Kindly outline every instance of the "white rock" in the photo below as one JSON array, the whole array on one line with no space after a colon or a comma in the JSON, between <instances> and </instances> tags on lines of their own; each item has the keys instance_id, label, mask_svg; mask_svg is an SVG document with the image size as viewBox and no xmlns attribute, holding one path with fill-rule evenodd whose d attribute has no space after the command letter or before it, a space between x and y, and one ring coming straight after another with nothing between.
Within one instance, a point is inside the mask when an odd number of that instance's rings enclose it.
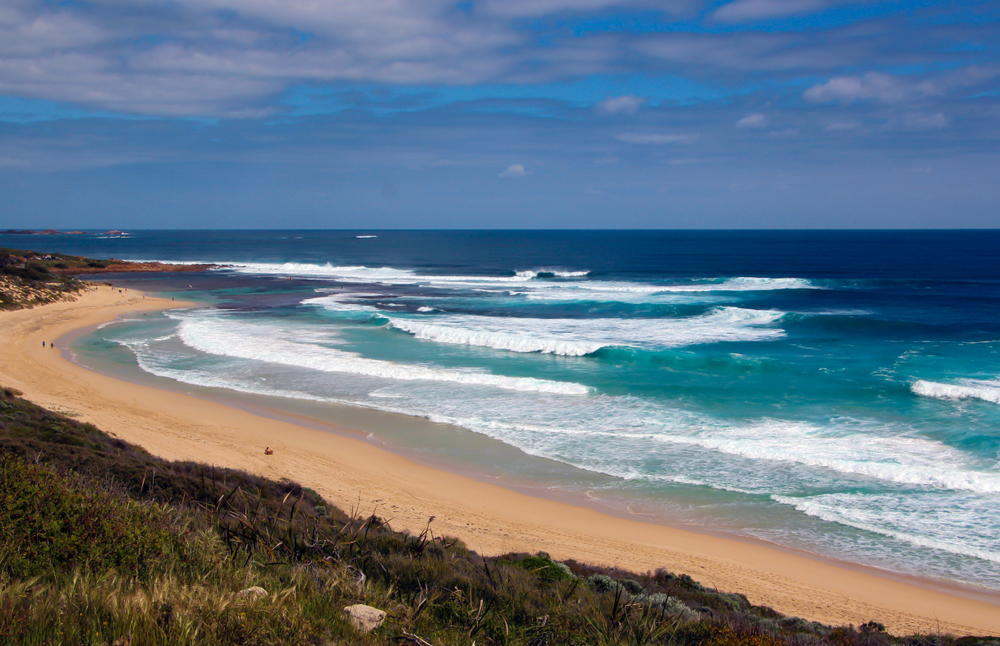
<instances>
[{"instance_id":1,"label":"white rock","mask_svg":"<svg viewBox=\"0 0 1000 646\"><path fill-rule=\"evenodd\" d=\"M363 604L356 604L344 608L343 613L354 628L361 632L370 633L380 626L384 621L386 617L386 612Z\"/></svg>"}]
</instances>

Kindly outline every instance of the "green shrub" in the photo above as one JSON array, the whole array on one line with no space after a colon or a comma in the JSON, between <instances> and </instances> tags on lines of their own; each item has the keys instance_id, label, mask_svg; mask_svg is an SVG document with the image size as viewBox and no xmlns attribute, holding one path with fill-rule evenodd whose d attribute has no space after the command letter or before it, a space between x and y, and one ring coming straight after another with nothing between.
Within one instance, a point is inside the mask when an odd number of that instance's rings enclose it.
<instances>
[{"instance_id":1,"label":"green shrub","mask_svg":"<svg viewBox=\"0 0 1000 646\"><path fill-rule=\"evenodd\" d=\"M17 267L3 267L0 272L30 281L39 281L49 279L50 275L47 268L39 265L30 264L25 268Z\"/></svg>"},{"instance_id":2,"label":"green shrub","mask_svg":"<svg viewBox=\"0 0 1000 646\"><path fill-rule=\"evenodd\" d=\"M540 552L533 556L527 556L515 561L516 564L528 571L537 574L538 577L546 581L561 581L573 579L574 576L569 568L565 564L552 560L550 556L544 552Z\"/></svg>"},{"instance_id":3,"label":"green shrub","mask_svg":"<svg viewBox=\"0 0 1000 646\"><path fill-rule=\"evenodd\" d=\"M165 528L163 511L106 491L79 476L59 474L44 465L30 464L17 457L5 455L0 458L0 569L16 576L31 576L51 571L68 571L78 567L98 569L112 568L144 574L151 562L174 542Z\"/></svg>"},{"instance_id":4,"label":"green shrub","mask_svg":"<svg viewBox=\"0 0 1000 646\"><path fill-rule=\"evenodd\" d=\"M627 592L633 595L638 595L642 593L644 589L643 585L633 579L623 579L618 582Z\"/></svg>"},{"instance_id":5,"label":"green shrub","mask_svg":"<svg viewBox=\"0 0 1000 646\"><path fill-rule=\"evenodd\" d=\"M701 617L700 613L693 610L678 599L661 592L657 592L652 594L641 594L632 597L632 600L655 609L662 609L666 615L684 622L696 621Z\"/></svg>"},{"instance_id":6,"label":"green shrub","mask_svg":"<svg viewBox=\"0 0 1000 646\"><path fill-rule=\"evenodd\" d=\"M587 578L586 583L588 586L601 593L609 592L617 589L618 584L615 580L608 576L603 574L596 574Z\"/></svg>"}]
</instances>

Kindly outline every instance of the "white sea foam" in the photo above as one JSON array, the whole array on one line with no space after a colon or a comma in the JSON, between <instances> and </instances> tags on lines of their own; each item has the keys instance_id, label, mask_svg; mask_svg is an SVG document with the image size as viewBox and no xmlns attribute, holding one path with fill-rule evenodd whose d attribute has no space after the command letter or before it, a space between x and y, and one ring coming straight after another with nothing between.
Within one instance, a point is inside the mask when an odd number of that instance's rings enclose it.
<instances>
[{"instance_id":1,"label":"white sea foam","mask_svg":"<svg viewBox=\"0 0 1000 646\"><path fill-rule=\"evenodd\" d=\"M888 434L889 430L844 421L844 427L822 428L811 424L781 420L763 420L748 426L724 425L712 420L674 410L663 410L612 403L606 411L591 411L591 423L573 418L542 423L528 423L476 417L456 418L452 422L478 431L532 453L552 457L552 446L565 444L563 440L545 438L584 438L587 446L615 447L610 453L625 456L641 445L637 455L655 455L657 444L672 446L686 445L748 459L757 463L788 463L805 467L826 469L843 476L859 476L883 482L981 494L1000 493L1000 472L972 465L961 451L934 440ZM572 459L574 465L619 477L677 482L678 473L636 472L628 461L608 463L607 456L585 452ZM736 491L748 491L752 489L717 478L709 479L713 487ZM565 421L582 422L568 426ZM597 404L593 398L587 405Z\"/></svg>"},{"instance_id":2,"label":"white sea foam","mask_svg":"<svg viewBox=\"0 0 1000 646\"><path fill-rule=\"evenodd\" d=\"M1000 405L1000 381L986 380L973 380L969 379L959 384L946 384L922 380L918 380L911 385L912 392L922 396L943 399L978 399Z\"/></svg>"},{"instance_id":3,"label":"white sea foam","mask_svg":"<svg viewBox=\"0 0 1000 646\"><path fill-rule=\"evenodd\" d=\"M551 381L524 377L510 377L481 372L462 371L363 358L356 354L323 346L301 328L290 333L278 327L240 322L228 317L205 313L193 313L189 315L172 315L180 318L178 335L185 345L205 353L299 367L328 372L348 373L394 380L424 380L500 388L510 390L569 395L584 395L590 391L587 387L575 383Z\"/></svg>"},{"instance_id":4,"label":"white sea foam","mask_svg":"<svg viewBox=\"0 0 1000 646\"><path fill-rule=\"evenodd\" d=\"M182 383L209 388L218 388L250 394L272 396L309 401L327 402L329 398L319 397L300 391L277 388L235 380L229 374L219 374L215 372L173 368L169 367L169 356L164 356L162 352L152 353L143 348L142 344L130 343L122 343L132 350L141 369L150 374L175 380Z\"/></svg>"},{"instance_id":5,"label":"white sea foam","mask_svg":"<svg viewBox=\"0 0 1000 646\"><path fill-rule=\"evenodd\" d=\"M839 493L802 497L771 495L772 499L813 517L890 537L917 546L1000 563L1000 551L990 548L996 545L992 530L978 521L969 526L969 518L980 519L991 509L970 510L963 500L930 500L920 503L919 495L912 493L905 497L883 494L856 494Z\"/></svg>"},{"instance_id":6,"label":"white sea foam","mask_svg":"<svg viewBox=\"0 0 1000 646\"><path fill-rule=\"evenodd\" d=\"M666 291L763 291L793 289L816 289L817 287L807 280L798 278L769 278L747 277L736 277L720 282L708 282L685 285L674 285L667 287Z\"/></svg>"},{"instance_id":7,"label":"white sea foam","mask_svg":"<svg viewBox=\"0 0 1000 646\"><path fill-rule=\"evenodd\" d=\"M515 320L508 323L475 316L448 317L436 323L425 323L412 319L392 318L389 323L394 328L413 334L416 338L441 343L478 346L524 353L535 352L568 356L581 356L593 353L607 344L573 339L576 334L560 321L552 321L549 333L524 334L513 332L518 329L530 329L539 327L539 320ZM477 323L481 329L472 329L468 327Z\"/></svg>"},{"instance_id":8,"label":"white sea foam","mask_svg":"<svg viewBox=\"0 0 1000 646\"><path fill-rule=\"evenodd\" d=\"M589 275L590 271L572 271L552 269L540 269L536 270L516 271L516 277L531 279L537 278L541 274L550 274L555 277L562 278L580 278Z\"/></svg>"},{"instance_id":9,"label":"white sea foam","mask_svg":"<svg viewBox=\"0 0 1000 646\"><path fill-rule=\"evenodd\" d=\"M276 275L364 283L392 285L418 285L474 289L509 289L514 285L519 285L518 292L534 297L555 299L602 298L612 294L627 295L666 295L671 293L738 292L817 288L810 281L798 278L775 278L739 277L722 280L701 280L663 284L593 280L565 280L570 279L585 279L591 272L585 271L538 269L517 271L514 276L422 275L410 270L389 267L341 266L328 264L291 263L230 263L222 270L259 275ZM558 281L548 278L549 274Z\"/></svg>"},{"instance_id":10,"label":"white sea foam","mask_svg":"<svg viewBox=\"0 0 1000 646\"><path fill-rule=\"evenodd\" d=\"M129 318L118 318L98 325L95 329L99 330L103 329L108 326L131 322L145 322L145 319Z\"/></svg>"},{"instance_id":11,"label":"white sea foam","mask_svg":"<svg viewBox=\"0 0 1000 646\"><path fill-rule=\"evenodd\" d=\"M676 319L633 319L611 318L579 319L551 319L479 316L475 315L447 315L415 318L389 317L389 325L421 339L442 343L469 345L526 353L534 352L570 356L584 356L605 347L663 348L729 341L763 341L776 339L784 335L782 328L770 327L781 319L783 312L755 310L733 307L721 307L699 316ZM320 297L304 302L343 312L351 307L340 298Z\"/></svg>"},{"instance_id":12,"label":"white sea foam","mask_svg":"<svg viewBox=\"0 0 1000 646\"><path fill-rule=\"evenodd\" d=\"M304 304L320 306L329 311L340 312L360 312L381 314L381 311L376 307L357 302L362 299L382 296L382 294L366 293L353 293L337 292L329 295L307 299L301 302Z\"/></svg>"},{"instance_id":13,"label":"white sea foam","mask_svg":"<svg viewBox=\"0 0 1000 646\"><path fill-rule=\"evenodd\" d=\"M531 284L529 290L520 293L529 300L542 301L556 301L579 300L605 302L657 302L661 301L674 302L679 299L701 301L724 298L729 294L745 292L790 289L819 289L806 279L790 278L762 278L740 277L721 281L697 281L685 283L662 284L592 280L564 284L552 283Z\"/></svg>"},{"instance_id":14,"label":"white sea foam","mask_svg":"<svg viewBox=\"0 0 1000 646\"><path fill-rule=\"evenodd\" d=\"M196 265L203 265L214 264L219 265L224 264L212 261L190 260L185 261L181 260L165 260L151 259L129 258L124 259L133 262L148 263L153 262L165 265L177 265L181 266Z\"/></svg>"},{"instance_id":15,"label":"white sea foam","mask_svg":"<svg viewBox=\"0 0 1000 646\"><path fill-rule=\"evenodd\" d=\"M970 464L962 452L940 442L923 438L890 435L877 429L868 429L864 432L833 428L825 429L810 424L777 420L764 420L747 427L736 426L709 430L688 436L658 437L663 442L688 443L755 460L782 461L829 469L840 473L864 476L886 482L982 493L1000 493L1000 472L979 470Z\"/></svg>"},{"instance_id":16,"label":"white sea foam","mask_svg":"<svg viewBox=\"0 0 1000 646\"><path fill-rule=\"evenodd\" d=\"M483 284L524 283L532 279L526 276L495 277L481 276L438 275L420 275L413 271L389 267L339 266L328 263L323 265L304 263L234 263L225 269L239 273L259 275L276 275L335 280L345 282L396 285L452 285L461 286Z\"/></svg>"},{"instance_id":17,"label":"white sea foam","mask_svg":"<svg viewBox=\"0 0 1000 646\"><path fill-rule=\"evenodd\" d=\"M622 281L583 281L566 284L554 283L529 285L533 290L525 293L529 298L535 300L564 300L575 299L598 300L619 300L623 298L633 300L639 296L667 296L681 294L699 294L780 290L789 289L818 289L807 280L794 278L773 279L741 277L720 281L702 281L666 284L658 283L642 283Z\"/></svg>"}]
</instances>

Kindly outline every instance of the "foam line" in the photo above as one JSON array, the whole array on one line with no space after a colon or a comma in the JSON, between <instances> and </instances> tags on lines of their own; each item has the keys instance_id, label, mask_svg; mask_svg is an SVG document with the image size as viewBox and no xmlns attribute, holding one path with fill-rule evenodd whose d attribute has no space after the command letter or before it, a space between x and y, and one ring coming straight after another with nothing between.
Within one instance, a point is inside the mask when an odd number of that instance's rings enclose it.
<instances>
[{"instance_id":1,"label":"foam line","mask_svg":"<svg viewBox=\"0 0 1000 646\"><path fill-rule=\"evenodd\" d=\"M943 551L958 555L982 559L1000 564L1000 552L984 548L961 544L954 541L936 537L932 534L942 533L946 536L952 533L952 528L945 526L938 528L939 532L918 534L904 529L889 526L884 520L886 509L866 510L863 506L865 501L859 500L852 505L849 496L838 494L810 497L795 497L776 495L770 497L777 502L792 506L798 511L813 517L890 537L916 546ZM866 496L873 499L878 496Z\"/></svg>"},{"instance_id":2,"label":"foam line","mask_svg":"<svg viewBox=\"0 0 1000 646\"><path fill-rule=\"evenodd\" d=\"M639 294L662 294L682 292L736 292L818 288L808 280L797 278L736 277L722 280L699 280L666 284L656 284L614 281L584 280L591 272L543 269L518 271L511 276L420 275L411 270L388 267L342 266L328 264L290 263L229 263L217 270L260 275L275 275L365 283L393 285L412 285L417 284L446 287L485 287L508 288L517 284L532 291L556 290L569 294L580 292Z\"/></svg>"},{"instance_id":3,"label":"foam line","mask_svg":"<svg viewBox=\"0 0 1000 646\"><path fill-rule=\"evenodd\" d=\"M481 372L469 372L363 358L353 353L325 347L299 330L292 339L284 338L282 330L268 326L243 323L228 318L203 314L181 318L178 335L185 345L205 353L299 367L328 372L339 372L403 381L424 380L493 387L510 390L570 395L584 395L590 392L586 386L568 382L560 382L523 377L510 377Z\"/></svg>"},{"instance_id":4,"label":"foam line","mask_svg":"<svg viewBox=\"0 0 1000 646\"><path fill-rule=\"evenodd\" d=\"M1000 494L1000 473L973 469L961 452L940 442L916 437L903 437L880 434L878 429L870 429L866 432L846 429L824 429L805 423L777 420L764 420L750 426L721 426L711 420L681 415L670 411L638 410L630 413L624 407L620 410L594 411L593 418L604 423L582 424L573 428L550 425L503 422L496 420L465 420L459 424L506 442L524 436L598 437L603 447L608 440L620 443L617 451L622 451L626 445L657 443L695 446L756 461L783 462L825 469L849 476L860 476L888 483L923 486L940 490L965 491L980 494ZM651 414L663 418L678 417L676 424L654 432L629 430L647 427L641 420ZM604 468L597 469L609 475L628 478L630 472ZM650 473L645 479L673 481L674 473L662 478ZM582 468L595 468L595 464L580 464Z\"/></svg>"}]
</instances>

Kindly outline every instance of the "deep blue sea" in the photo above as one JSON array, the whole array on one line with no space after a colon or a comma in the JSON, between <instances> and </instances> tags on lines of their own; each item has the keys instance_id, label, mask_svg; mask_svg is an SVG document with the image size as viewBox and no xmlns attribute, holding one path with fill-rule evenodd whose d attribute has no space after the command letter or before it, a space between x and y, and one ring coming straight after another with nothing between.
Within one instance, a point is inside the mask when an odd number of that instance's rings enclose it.
<instances>
[{"instance_id":1,"label":"deep blue sea","mask_svg":"<svg viewBox=\"0 0 1000 646\"><path fill-rule=\"evenodd\" d=\"M200 274L119 277L121 282L206 305L119 321L75 342L81 361L196 390L255 398L269 405L332 420L346 404L414 416L413 422L370 429L378 440L510 479L529 481L651 520L723 530L888 570L1000 589L1000 231L623 232L603 231L134 231L125 236L0 236L0 246L126 259L226 263L227 267Z\"/></svg>"}]
</instances>

